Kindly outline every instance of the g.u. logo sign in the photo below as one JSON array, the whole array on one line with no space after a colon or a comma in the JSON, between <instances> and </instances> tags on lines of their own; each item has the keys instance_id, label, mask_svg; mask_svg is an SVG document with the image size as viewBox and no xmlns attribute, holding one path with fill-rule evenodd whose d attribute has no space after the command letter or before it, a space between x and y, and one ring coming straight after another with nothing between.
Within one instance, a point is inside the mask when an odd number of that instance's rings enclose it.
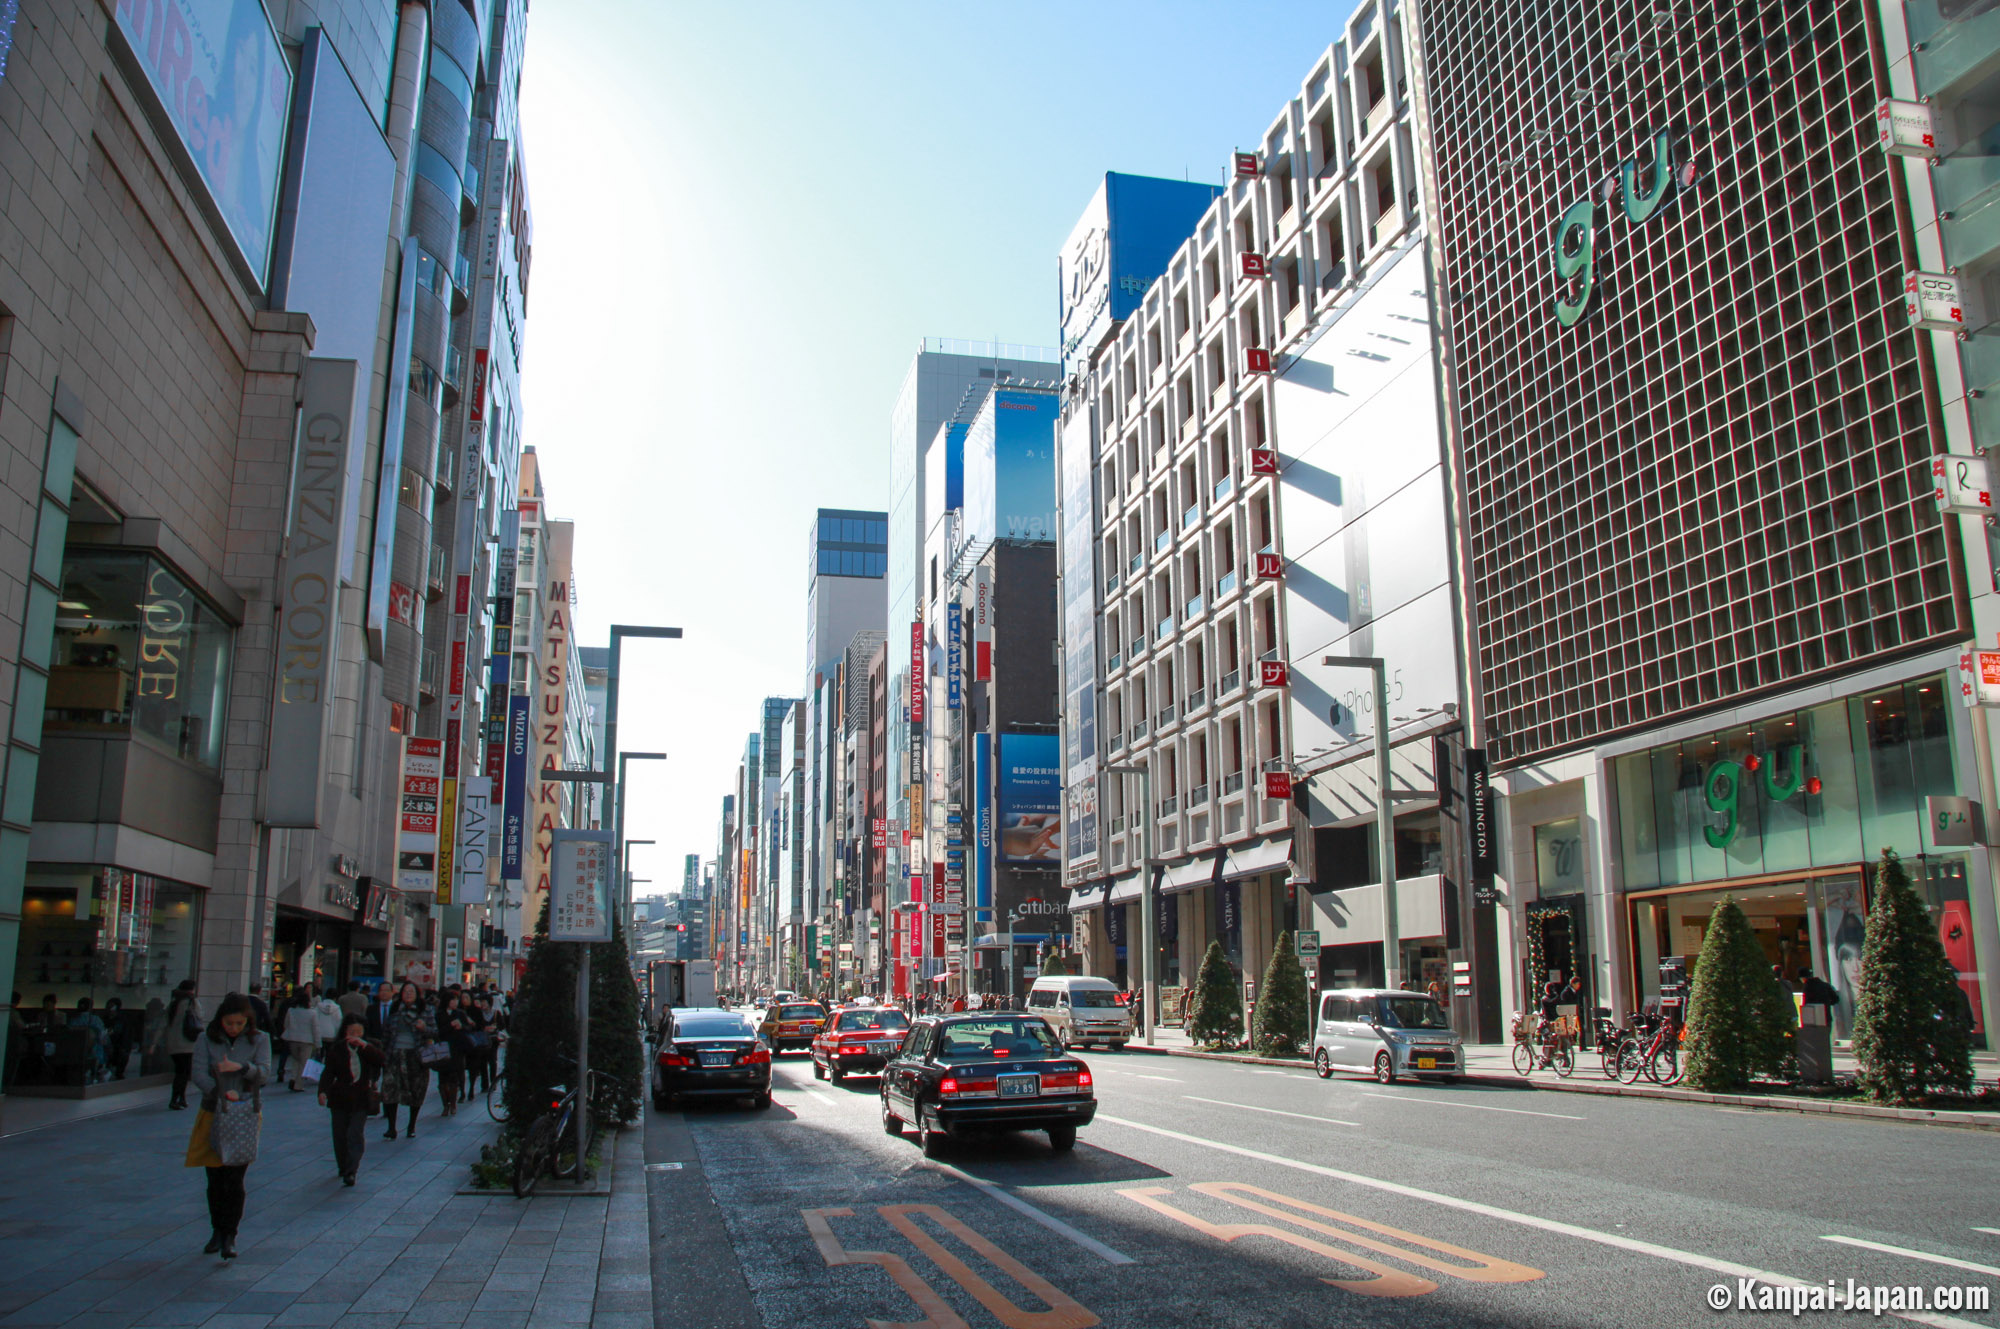
<instances>
[{"instance_id":1,"label":"g.u. logo sign","mask_svg":"<svg viewBox=\"0 0 2000 1329\"><path fill-rule=\"evenodd\" d=\"M1703 784L1704 801L1711 811L1723 815L1723 826L1704 825L1703 838L1712 849L1723 849L1733 842L1740 829L1740 803L1744 782L1751 776L1761 775L1764 794L1772 804L1784 801L1803 789L1807 794L1817 795L1822 787L1818 777L1806 777L1803 745L1794 743L1775 749L1769 756L1751 755L1744 764L1728 759L1715 762L1707 769Z\"/></svg>"},{"instance_id":2,"label":"g.u. logo sign","mask_svg":"<svg viewBox=\"0 0 2000 1329\"><path fill-rule=\"evenodd\" d=\"M1575 325L1595 304L1604 283L1598 267L1599 251L1607 235L1611 203L1616 199L1620 212L1631 227L1642 225L1663 210L1679 190L1691 187L1697 176L1696 167L1679 152L1681 137L1671 128L1661 128L1653 134L1651 162L1643 171L1636 157L1620 163L1615 173L1595 185L1592 195L1572 204L1557 223L1552 255L1559 288L1553 303L1556 320L1564 329Z\"/></svg>"}]
</instances>

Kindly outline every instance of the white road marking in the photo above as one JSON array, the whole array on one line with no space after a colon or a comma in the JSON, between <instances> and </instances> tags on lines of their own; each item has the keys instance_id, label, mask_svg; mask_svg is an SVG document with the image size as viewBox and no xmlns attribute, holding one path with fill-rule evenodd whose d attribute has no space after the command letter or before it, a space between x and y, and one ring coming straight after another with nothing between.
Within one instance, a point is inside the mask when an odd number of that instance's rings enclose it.
<instances>
[{"instance_id":1,"label":"white road marking","mask_svg":"<svg viewBox=\"0 0 2000 1329\"><path fill-rule=\"evenodd\" d=\"M1774 1286L1823 1287L1823 1281L1811 1281L1598 1230L1323 1166L1100 1113L1096 1119L1211 1149L1476 1214L1690 1266L1733 1278L1752 1278ZM1990 1329L1976 1322L1954 1317L1916 1313L1892 1314L1897 1318L1939 1329Z\"/></svg>"},{"instance_id":2,"label":"white road marking","mask_svg":"<svg viewBox=\"0 0 2000 1329\"><path fill-rule=\"evenodd\" d=\"M1478 1110L1579 1121L1586 1120L1583 1116L1518 1109L1513 1109L1396 1094L1364 1092L1363 1096L1402 1102L1413 1102Z\"/></svg>"},{"instance_id":3,"label":"white road marking","mask_svg":"<svg viewBox=\"0 0 2000 1329\"><path fill-rule=\"evenodd\" d=\"M2000 1267L1976 1263L1940 1255L1871 1241L1836 1235L1825 1235L1820 1239L1835 1243L1903 1256L1914 1259L1988 1275L2000 1277Z\"/></svg>"},{"instance_id":4,"label":"white road marking","mask_svg":"<svg viewBox=\"0 0 2000 1329\"><path fill-rule=\"evenodd\" d=\"M1181 1083L1185 1082L1179 1077L1163 1076L1111 1068L1101 1068L1101 1072L1157 1081Z\"/></svg>"},{"instance_id":5,"label":"white road marking","mask_svg":"<svg viewBox=\"0 0 2000 1329\"><path fill-rule=\"evenodd\" d=\"M1988 1227L1973 1227L1972 1230L1993 1235L2000 1235L2000 1228Z\"/></svg>"},{"instance_id":6,"label":"white road marking","mask_svg":"<svg viewBox=\"0 0 2000 1329\"><path fill-rule=\"evenodd\" d=\"M998 1185L970 1175L948 1164L927 1162L923 1166L932 1167L974 1187L991 1198L1013 1209L1039 1224L1063 1236L1113 1265L1124 1265L1136 1263L1132 1258L1091 1237L1063 1220L1024 1200Z\"/></svg>"},{"instance_id":7,"label":"white road marking","mask_svg":"<svg viewBox=\"0 0 2000 1329\"><path fill-rule=\"evenodd\" d=\"M1294 1075L1300 1073L1292 1071L1276 1069L1256 1069L1252 1073L1263 1075Z\"/></svg>"},{"instance_id":8,"label":"white road marking","mask_svg":"<svg viewBox=\"0 0 2000 1329\"><path fill-rule=\"evenodd\" d=\"M1358 1127L1362 1124L1357 1122L1267 1108L1189 1095L1181 1095L1185 1099L1234 1108L1346 1126Z\"/></svg>"}]
</instances>

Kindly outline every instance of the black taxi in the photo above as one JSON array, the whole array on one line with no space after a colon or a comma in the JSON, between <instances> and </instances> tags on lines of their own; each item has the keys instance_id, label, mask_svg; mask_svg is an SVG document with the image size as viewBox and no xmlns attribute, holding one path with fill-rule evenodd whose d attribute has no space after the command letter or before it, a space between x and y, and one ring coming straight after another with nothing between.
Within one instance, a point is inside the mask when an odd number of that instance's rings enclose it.
<instances>
[{"instance_id":1,"label":"black taxi","mask_svg":"<svg viewBox=\"0 0 2000 1329\"><path fill-rule=\"evenodd\" d=\"M1067 1054L1046 1022L1036 1016L1005 1013L966 1013L918 1020L884 1070L881 1087L883 1126L890 1135L901 1135L906 1124L914 1127L926 1155L936 1157L945 1139L962 1140L1008 1131L1047 1131L1053 1149L1064 1152L1074 1147L1077 1129L1093 1120L1096 1108L1092 1075L1080 1058Z\"/></svg>"}]
</instances>

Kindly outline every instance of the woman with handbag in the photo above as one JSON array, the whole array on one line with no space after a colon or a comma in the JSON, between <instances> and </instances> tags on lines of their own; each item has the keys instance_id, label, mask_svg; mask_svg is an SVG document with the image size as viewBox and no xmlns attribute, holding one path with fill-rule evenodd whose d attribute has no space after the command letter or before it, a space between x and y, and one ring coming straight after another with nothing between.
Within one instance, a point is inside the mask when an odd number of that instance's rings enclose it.
<instances>
[{"instance_id":1,"label":"woman with handbag","mask_svg":"<svg viewBox=\"0 0 2000 1329\"><path fill-rule=\"evenodd\" d=\"M429 1086L429 1069L421 1054L433 1031L421 1002L416 984L406 980L401 986L385 1023L383 1037L386 1064L382 1079L382 1091L387 1128L382 1138L390 1140L397 1139L396 1110L398 1106L408 1106L407 1138L414 1138L415 1123Z\"/></svg>"},{"instance_id":2,"label":"woman with handbag","mask_svg":"<svg viewBox=\"0 0 2000 1329\"><path fill-rule=\"evenodd\" d=\"M236 1258L235 1242L244 1210L246 1170L256 1155L261 1118L261 1088L271 1077L270 1037L255 1026L254 1007L247 995L232 992L224 1000L191 1055L191 1078L202 1098L189 1143L185 1165L205 1167L207 1174L207 1196L213 1231L204 1252L230 1259Z\"/></svg>"},{"instance_id":3,"label":"woman with handbag","mask_svg":"<svg viewBox=\"0 0 2000 1329\"><path fill-rule=\"evenodd\" d=\"M191 1074L193 1054L202 1037L206 1017L197 995L194 979L184 979L177 987L158 1032L158 1040L152 1050L164 1050L173 1064L173 1080L168 1107L172 1109L187 1108L186 1093Z\"/></svg>"},{"instance_id":4,"label":"woman with handbag","mask_svg":"<svg viewBox=\"0 0 2000 1329\"><path fill-rule=\"evenodd\" d=\"M460 993L454 988L444 993L437 1019L438 1045L448 1049L449 1056L430 1062L437 1075L443 1117L454 1116L465 1084L466 1068L471 1050L467 1040L473 1025Z\"/></svg>"},{"instance_id":5,"label":"woman with handbag","mask_svg":"<svg viewBox=\"0 0 2000 1329\"><path fill-rule=\"evenodd\" d=\"M385 1054L365 1040L365 1020L359 1016L346 1016L326 1058L318 1095L320 1104L330 1110L334 1152L338 1173L344 1185L352 1187L365 1152L365 1121L380 1104L380 1091L375 1084L386 1061Z\"/></svg>"}]
</instances>

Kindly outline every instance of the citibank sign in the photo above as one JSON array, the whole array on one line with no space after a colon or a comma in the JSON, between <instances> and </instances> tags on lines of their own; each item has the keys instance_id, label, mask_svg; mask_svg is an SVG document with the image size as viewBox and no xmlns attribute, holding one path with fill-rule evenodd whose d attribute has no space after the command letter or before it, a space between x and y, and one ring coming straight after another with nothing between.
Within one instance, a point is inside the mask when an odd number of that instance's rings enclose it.
<instances>
[{"instance_id":1,"label":"citibank sign","mask_svg":"<svg viewBox=\"0 0 2000 1329\"><path fill-rule=\"evenodd\" d=\"M1573 327L1595 304L1605 284L1597 259L1609 236L1614 203L1629 229L1643 225L1668 207L1678 191L1690 188L1698 177L1697 167L1685 157L1682 141L1672 128L1661 128L1652 136L1650 161L1643 169L1635 156L1620 163L1614 172L1594 185L1590 195L1570 205L1556 225L1552 255L1558 288L1553 304L1556 321L1564 328Z\"/></svg>"}]
</instances>

